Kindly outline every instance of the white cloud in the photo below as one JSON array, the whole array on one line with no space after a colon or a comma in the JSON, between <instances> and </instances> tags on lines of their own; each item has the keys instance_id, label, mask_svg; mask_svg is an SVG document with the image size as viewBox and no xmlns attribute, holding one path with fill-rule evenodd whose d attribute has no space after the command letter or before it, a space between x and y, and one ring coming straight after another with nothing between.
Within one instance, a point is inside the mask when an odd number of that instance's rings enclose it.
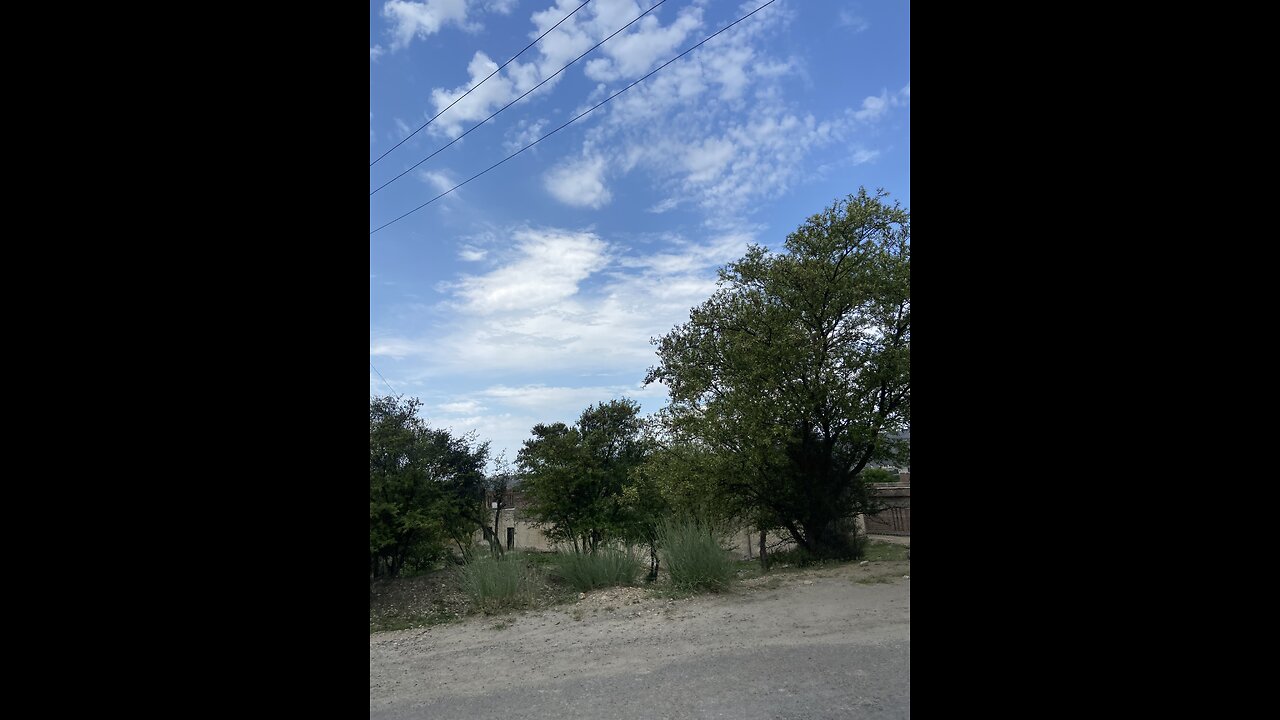
<instances>
[{"instance_id":1,"label":"white cloud","mask_svg":"<svg viewBox=\"0 0 1280 720\"><path fill-rule=\"evenodd\" d=\"M488 250L482 249L469 245L464 245L459 249L458 256L461 260L468 262L477 262L483 260L488 254Z\"/></svg>"},{"instance_id":2,"label":"white cloud","mask_svg":"<svg viewBox=\"0 0 1280 720\"><path fill-rule=\"evenodd\" d=\"M882 116L887 110L889 106L889 99L886 91L879 96L868 96L863 101L861 109L853 114L857 120L866 122L875 120Z\"/></svg>"},{"instance_id":3,"label":"white cloud","mask_svg":"<svg viewBox=\"0 0 1280 720\"><path fill-rule=\"evenodd\" d=\"M528 145L541 137L547 123L543 118L531 123L525 119L521 119L516 126L508 131L503 146L510 152L514 152ZM531 151L536 153L536 148Z\"/></svg>"},{"instance_id":4,"label":"white cloud","mask_svg":"<svg viewBox=\"0 0 1280 720\"><path fill-rule=\"evenodd\" d=\"M444 403L435 406L441 412L454 415L473 415L486 409L486 406L475 400L467 400L463 401Z\"/></svg>"},{"instance_id":5,"label":"white cloud","mask_svg":"<svg viewBox=\"0 0 1280 720\"><path fill-rule=\"evenodd\" d=\"M482 395L500 401L509 406L530 410L557 408L568 406L583 408L602 399L609 399L609 395L617 392L616 388L588 387L550 387L543 385L528 385L520 387L510 387L499 385L482 391Z\"/></svg>"},{"instance_id":6,"label":"white cloud","mask_svg":"<svg viewBox=\"0 0 1280 720\"><path fill-rule=\"evenodd\" d=\"M668 251L624 258L621 264L644 268L659 277L664 277L669 281L677 276L694 276L706 273L709 278L714 269L743 255L754 237L749 232L732 232L710 238L703 242L695 243L679 238L672 239Z\"/></svg>"},{"instance_id":7,"label":"white cloud","mask_svg":"<svg viewBox=\"0 0 1280 720\"><path fill-rule=\"evenodd\" d=\"M688 173L687 180L692 183L704 183L718 176L734 156L735 146L733 142L719 138L708 138L703 143L687 148L688 152L683 157L683 162Z\"/></svg>"},{"instance_id":8,"label":"white cloud","mask_svg":"<svg viewBox=\"0 0 1280 720\"><path fill-rule=\"evenodd\" d=\"M603 57L590 60L583 71L591 79L607 82L623 79L633 79L646 73L661 61L668 59L693 31L702 25L702 8L697 6L684 8L673 22L664 27L654 13L646 16L625 32L617 35L600 48ZM626 24L624 19L615 28Z\"/></svg>"},{"instance_id":9,"label":"white cloud","mask_svg":"<svg viewBox=\"0 0 1280 720\"><path fill-rule=\"evenodd\" d=\"M397 357L422 355L432 366L465 373L540 372L545 368L599 372L629 368L640 377L654 355L647 338L667 332L715 290L715 268L741 256L752 236L744 233L719 236L697 242L670 237L651 250L611 246L592 232L551 229L520 229L510 233L512 247L489 273L463 276L439 288L450 296L440 310L449 318L447 325L419 343L405 338L379 337L373 347L377 353ZM491 250L485 261L495 261Z\"/></svg>"},{"instance_id":10,"label":"white cloud","mask_svg":"<svg viewBox=\"0 0 1280 720\"><path fill-rule=\"evenodd\" d=\"M593 206L600 201L590 191L605 192L604 167L613 182L639 169L662 199L648 206L649 213L663 213L686 203L702 209L706 226L727 229L739 227L753 205L788 192L811 177L804 169L812 153L836 146L834 155L848 159L856 150L838 147L859 130L858 122L880 118L909 98L909 86L899 93L868 97L860 105L821 119L798 111L785 99L792 76L804 74L803 63L795 57L770 55L764 41L795 17L792 9L772 6L613 100L583 135L582 153L593 162L576 161L557 168L546 180L560 200ZM623 73L623 66L609 56L589 67L584 73L597 79ZM681 15L653 37L653 43L691 25L693 15ZM868 150L857 157L859 163L871 160ZM743 6L748 12L759 4L750 2Z\"/></svg>"},{"instance_id":11,"label":"white cloud","mask_svg":"<svg viewBox=\"0 0 1280 720\"><path fill-rule=\"evenodd\" d=\"M419 171L418 175L419 179L435 188L439 192L444 192L452 188L457 184L455 180L450 178L446 172L440 171Z\"/></svg>"},{"instance_id":12,"label":"white cloud","mask_svg":"<svg viewBox=\"0 0 1280 720\"><path fill-rule=\"evenodd\" d=\"M752 203L776 197L807 177L802 170L806 159L812 151L844 138L851 126L849 119L839 118L821 122L809 115L799 116L777 101L758 100L745 115L709 108L673 108L659 114L667 120L653 127L622 117L587 134L594 147L607 147L610 141L623 144L616 165L622 173L638 167L648 172L668 199L650 208L650 213L670 210L678 202L691 201L703 210L712 225L721 225L746 213Z\"/></svg>"},{"instance_id":13,"label":"white cloud","mask_svg":"<svg viewBox=\"0 0 1280 720\"><path fill-rule=\"evenodd\" d=\"M423 355L430 349L430 343L397 337L384 337L376 340L372 343L370 350L370 356L384 356L393 358L397 360L412 356Z\"/></svg>"},{"instance_id":14,"label":"white cloud","mask_svg":"<svg viewBox=\"0 0 1280 720\"><path fill-rule=\"evenodd\" d=\"M509 15L520 0L486 0L484 5L485 9L494 12L504 15Z\"/></svg>"},{"instance_id":15,"label":"white cloud","mask_svg":"<svg viewBox=\"0 0 1280 720\"><path fill-rule=\"evenodd\" d=\"M658 385L643 386L639 381L630 384L585 386L547 386L540 383L515 387L500 385L492 386L477 393L483 397L514 409L544 411L563 417L566 411L574 416L593 404L623 397L642 399L665 395L665 389Z\"/></svg>"},{"instance_id":16,"label":"white cloud","mask_svg":"<svg viewBox=\"0 0 1280 720\"><path fill-rule=\"evenodd\" d=\"M382 55L386 52L384 48L380 45L376 45L370 48L370 60L375 61Z\"/></svg>"},{"instance_id":17,"label":"white cloud","mask_svg":"<svg viewBox=\"0 0 1280 720\"><path fill-rule=\"evenodd\" d=\"M555 75L561 68L642 13L644 9L633 0L596 0L567 19L538 43L533 60L525 63L514 61L443 115L428 129L437 135L457 137L463 130L462 125L481 120L546 79L550 79L539 91L530 95L530 99L547 94L564 75ZM669 55L701 24L701 6L683 9L671 23L662 26L657 9L600 47L578 70L576 65L565 72L584 72L590 77L603 80L630 79L640 76ZM468 68L469 81L453 89L435 88L430 95L438 113L498 67L483 53L477 52ZM531 15L534 27L529 36L534 39L563 19L580 4L577 0L558 0L556 4ZM488 6L500 13L507 5L500 3Z\"/></svg>"},{"instance_id":18,"label":"white cloud","mask_svg":"<svg viewBox=\"0 0 1280 720\"><path fill-rule=\"evenodd\" d=\"M740 97L749 82L747 68L751 65L755 54L753 49L747 46L739 46L725 49L721 52L712 54L704 61L715 82L721 86L720 98L731 101ZM771 72L777 73L776 68L770 67Z\"/></svg>"},{"instance_id":19,"label":"white cloud","mask_svg":"<svg viewBox=\"0 0 1280 720\"><path fill-rule=\"evenodd\" d=\"M864 18L856 14L855 10L846 7L839 12L839 25L843 27L848 27L855 33L859 33L864 31L870 27L869 22Z\"/></svg>"},{"instance_id":20,"label":"white cloud","mask_svg":"<svg viewBox=\"0 0 1280 720\"><path fill-rule=\"evenodd\" d=\"M476 430L481 438L493 440L495 449L508 448L510 460L535 422L572 421L589 404L624 396L641 401L650 412L664 405L666 389L659 385L640 386L646 368L654 362L653 348L648 341L687 319L689 310L707 299L716 288L715 268L740 257L754 237L748 233L722 234L696 240L671 235L629 237L627 246L584 230L522 228L498 232L482 240L489 249L483 259L494 264L487 273L461 275L439 288L448 296L436 309L439 322L421 338L373 334L370 353L403 360L395 378L388 376L397 389L432 386L432 377L485 378L485 389L465 394L432 397L426 402L454 431ZM538 383L552 373L558 374L554 383Z\"/></svg>"},{"instance_id":21,"label":"white cloud","mask_svg":"<svg viewBox=\"0 0 1280 720\"><path fill-rule=\"evenodd\" d=\"M410 2L403 0L391 0L383 6L383 16L393 22L391 50L395 51L404 48L416 37L424 39L440 30L444 25L452 23L465 29L475 28L467 25L467 0L425 0L425 2Z\"/></svg>"},{"instance_id":22,"label":"white cloud","mask_svg":"<svg viewBox=\"0 0 1280 720\"><path fill-rule=\"evenodd\" d=\"M876 150L868 150L864 148L858 148L855 152L852 158L853 165L857 165L869 162L879 156L880 151Z\"/></svg>"},{"instance_id":23,"label":"white cloud","mask_svg":"<svg viewBox=\"0 0 1280 720\"><path fill-rule=\"evenodd\" d=\"M675 197L668 197L657 203L649 208L648 212L656 214L664 213L673 209L679 205L679 199Z\"/></svg>"},{"instance_id":24,"label":"white cloud","mask_svg":"<svg viewBox=\"0 0 1280 720\"><path fill-rule=\"evenodd\" d=\"M853 117L859 121L868 122L876 121L885 115L891 107L904 107L909 106L910 98L910 83L897 92L891 95L885 90L878 96L868 96L863 101L861 109L853 113Z\"/></svg>"},{"instance_id":25,"label":"white cloud","mask_svg":"<svg viewBox=\"0 0 1280 720\"><path fill-rule=\"evenodd\" d=\"M594 404L620 398L630 398L642 404L641 416L649 415L667 403L667 389L659 383L641 386L641 371L633 382L605 385L593 384L580 386L531 384L527 385L493 385L469 395L466 400L444 404L450 406L474 403L488 412L477 411L462 417L446 416L432 422L432 427L446 427L458 435L475 431L477 438L491 441L491 455L495 457L505 450L507 462L514 462L523 442L531 437L531 429L535 424L561 422L568 424L575 423L582 411Z\"/></svg>"},{"instance_id":26,"label":"white cloud","mask_svg":"<svg viewBox=\"0 0 1280 720\"><path fill-rule=\"evenodd\" d=\"M606 264L606 245L592 234L582 232L522 230L514 233L516 259L512 262L483 276L467 276L450 287L462 301L460 308L465 312L483 315L552 303L572 297L578 290L578 283Z\"/></svg>"},{"instance_id":27,"label":"white cloud","mask_svg":"<svg viewBox=\"0 0 1280 720\"><path fill-rule=\"evenodd\" d=\"M549 171L544 178L544 186L555 198L568 205L597 209L609 203L612 196L604 180L604 171L607 163L602 155L587 156L579 160L562 163Z\"/></svg>"},{"instance_id":28,"label":"white cloud","mask_svg":"<svg viewBox=\"0 0 1280 720\"><path fill-rule=\"evenodd\" d=\"M482 84L437 119L428 129L434 134L456 137L464 131L463 124L470 125L489 116L497 108L505 104L517 95L514 91L512 83L504 74L499 73ZM477 51L468 66L469 82L451 90L437 88L432 91L432 102L436 111L432 115L440 112L497 69L498 65L484 53Z\"/></svg>"}]
</instances>

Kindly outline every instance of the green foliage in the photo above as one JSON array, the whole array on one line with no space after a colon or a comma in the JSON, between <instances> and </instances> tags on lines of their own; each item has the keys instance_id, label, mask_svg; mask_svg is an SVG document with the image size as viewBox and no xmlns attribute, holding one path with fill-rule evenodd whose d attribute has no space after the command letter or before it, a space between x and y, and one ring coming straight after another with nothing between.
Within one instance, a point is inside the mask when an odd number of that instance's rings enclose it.
<instances>
[{"instance_id":1,"label":"green foliage","mask_svg":"<svg viewBox=\"0 0 1280 720\"><path fill-rule=\"evenodd\" d=\"M558 576L577 591L584 592L601 587L634 585L641 568L641 563L630 550L611 547L600 548L596 554L560 553L558 559Z\"/></svg>"},{"instance_id":2,"label":"green foliage","mask_svg":"<svg viewBox=\"0 0 1280 720\"><path fill-rule=\"evenodd\" d=\"M667 433L665 414L661 411L655 415L653 449L636 470L636 484L651 488L651 492L661 499L657 514L664 517L673 514L704 518L714 518L722 522L735 520L742 509L729 498L723 497L716 487L716 479L731 473L732 456L726 453L716 453L690 439Z\"/></svg>"},{"instance_id":3,"label":"green foliage","mask_svg":"<svg viewBox=\"0 0 1280 720\"><path fill-rule=\"evenodd\" d=\"M690 312L690 320L656 341L660 364L650 370L646 382L662 381L672 398L664 414L670 432L720 459L708 475L713 497L721 497L757 526L785 528L802 548L821 557L851 557L858 552L848 521L858 513L873 513L882 506L860 473L871 459L897 459L905 451L887 437L910 423L910 216L906 211L862 190L813 216L787 237L784 255L753 245L744 257L720 270L720 287L710 299Z\"/></svg>"},{"instance_id":4,"label":"green foliage","mask_svg":"<svg viewBox=\"0 0 1280 720\"><path fill-rule=\"evenodd\" d=\"M735 573L735 565L721 545L714 529L707 524L688 519L675 520L667 519L658 524L658 541L660 552L670 574L672 583L676 588L689 591L702 590L718 592L727 588Z\"/></svg>"},{"instance_id":5,"label":"green foliage","mask_svg":"<svg viewBox=\"0 0 1280 720\"><path fill-rule=\"evenodd\" d=\"M898 473L882 468L864 468L860 474L860 478L865 482L873 484L895 483L899 482L900 477Z\"/></svg>"},{"instance_id":6,"label":"green foliage","mask_svg":"<svg viewBox=\"0 0 1280 720\"><path fill-rule=\"evenodd\" d=\"M420 400L389 397L370 398L370 575L398 575L407 562L421 567L442 557L448 542L463 548L483 519L481 515L483 469L488 453L487 443L477 445L472 436L454 437L446 430L431 429L417 416Z\"/></svg>"},{"instance_id":7,"label":"green foliage","mask_svg":"<svg viewBox=\"0 0 1280 720\"><path fill-rule=\"evenodd\" d=\"M407 574L419 574L434 570L443 564L447 564L451 558L451 554L447 548L435 541L427 540L412 546L406 552L403 571Z\"/></svg>"},{"instance_id":8,"label":"green foliage","mask_svg":"<svg viewBox=\"0 0 1280 720\"><path fill-rule=\"evenodd\" d=\"M625 536L628 522L628 509L623 499L623 492L633 469L645 457L638 403L627 399L599 403L585 410L572 428L560 422L550 425L538 424L532 430L533 438L526 440L516 459L522 473L521 489L527 502L525 512L537 521L550 540L572 546L577 553L594 552L605 543Z\"/></svg>"},{"instance_id":9,"label":"green foliage","mask_svg":"<svg viewBox=\"0 0 1280 720\"><path fill-rule=\"evenodd\" d=\"M459 569L461 586L476 608L487 611L525 606L533 601L541 574L527 564L519 553L508 553L498 560L490 556L480 555Z\"/></svg>"}]
</instances>

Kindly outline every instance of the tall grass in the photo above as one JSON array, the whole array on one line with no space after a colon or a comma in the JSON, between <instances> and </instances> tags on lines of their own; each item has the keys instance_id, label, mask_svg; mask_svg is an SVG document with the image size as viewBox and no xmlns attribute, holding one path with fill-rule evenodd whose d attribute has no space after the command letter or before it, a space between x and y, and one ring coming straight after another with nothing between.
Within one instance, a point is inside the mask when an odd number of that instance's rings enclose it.
<instances>
[{"instance_id":1,"label":"tall grass","mask_svg":"<svg viewBox=\"0 0 1280 720\"><path fill-rule=\"evenodd\" d=\"M704 524L689 519L675 520L667 519L658 525L658 538L661 559L665 562L673 585L683 590L699 590L720 591L727 588L734 575L734 563L720 545L715 533Z\"/></svg>"},{"instance_id":2,"label":"tall grass","mask_svg":"<svg viewBox=\"0 0 1280 720\"><path fill-rule=\"evenodd\" d=\"M460 584L476 608L487 611L504 608L525 606L533 599L538 579L538 573L529 567L522 557L515 553L508 553L501 559L496 560L488 556L482 556L477 553L470 562L460 568Z\"/></svg>"},{"instance_id":3,"label":"tall grass","mask_svg":"<svg viewBox=\"0 0 1280 720\"><path fill-rule=\"evenodd\" d=\"M632 585L641 571L641 563L630 551L616 548L603 548L593 555L588 554L560 553L557 559L558 575L577 591L584 592L601 587L620 585Z\"/></svg>"}]
</instances>

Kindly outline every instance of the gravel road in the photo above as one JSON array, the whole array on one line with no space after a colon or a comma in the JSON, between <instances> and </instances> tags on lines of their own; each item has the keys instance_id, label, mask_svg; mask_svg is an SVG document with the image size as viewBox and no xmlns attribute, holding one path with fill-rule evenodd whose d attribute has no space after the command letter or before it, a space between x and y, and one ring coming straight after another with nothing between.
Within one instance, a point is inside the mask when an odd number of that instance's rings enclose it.
<instances>
[{"instance_id":1,"label":"gravel road","mask_svg":"<svg viewBox=\"0 0 1280 720\"><path fill-rule=\"evenodd\" d=\"M910 701L910 587L909 562L883 562L860 566L855 564L776 574L738 584L732 592L673 601L652 596L640 588L599 589L569 607L486 618L430 628L379 633L370 636L370 718L477 719L493 718L736 718L909 718Z\"/></svg>"}]
</instances>

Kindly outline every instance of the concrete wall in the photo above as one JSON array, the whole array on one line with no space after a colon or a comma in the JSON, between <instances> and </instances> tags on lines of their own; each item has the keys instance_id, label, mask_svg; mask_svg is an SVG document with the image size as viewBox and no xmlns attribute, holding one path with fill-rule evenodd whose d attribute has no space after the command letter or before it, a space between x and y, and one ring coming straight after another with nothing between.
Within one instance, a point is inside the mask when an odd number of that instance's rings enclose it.
<instances>
[{"instance_id":1,"label":"concrete wall","mask_svg":"<svg viewBox=\"0 0 1280 720\"><path fill-rule=\"evenodd\" d=\"M554 549L544 534L528 520L522 517L519 508L504 508L501 512L498 527L498 539L506 549L508 528L515 528L514 545L515 549L522 550L529 550L548 551ZM484 534L478 531L475 536L475 543L485 545ZM492 529L493 509L487 509L488 526Z\"/></svg>"}]
</instances>

